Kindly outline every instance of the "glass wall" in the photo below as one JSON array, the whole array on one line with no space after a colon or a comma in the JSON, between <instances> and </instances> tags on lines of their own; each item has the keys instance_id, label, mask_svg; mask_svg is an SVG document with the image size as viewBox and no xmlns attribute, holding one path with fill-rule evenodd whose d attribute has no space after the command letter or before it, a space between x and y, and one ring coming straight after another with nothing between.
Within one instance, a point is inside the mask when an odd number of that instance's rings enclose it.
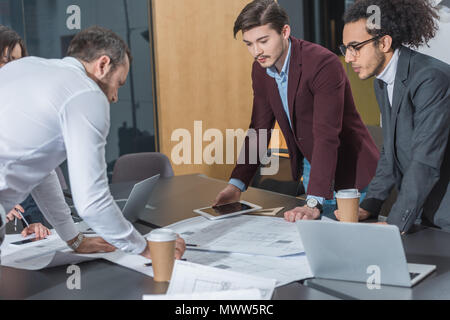
<instances>
[{"instance_id":1,"label":"glass wall","mask_svg":"<svg viewBox=\"0 0 450 320\"><path fill-rule=\"evenodd\" d=\"M304 39L304 4L305 0L282 0L278 0L278 2L288 13L290 21L291 30L291 34L295 37L299 39Z\"/></svg>"},{"instance_id":2,"label":"glass wall","mask_svg":"<svg viewBox=\"0 0 450 320\"><path fill-rule=\"evenodd\" d=\"M125 86L120 89L118 103L111 105L111 127L106 150L106 159L108 163L108 171L111 173L115 160L121 155L130 153L155 151L155 135L151 61L151 50L149 42L149 16L148 0L0 0L0 23L16 30L26 42L29 54L46 58L60 58L64 57L71 39L80 30L93 25L97 25L108 28L119 34L130 46L134 59L128 80Z\"/></svg>"},{"instance_id":3,"label":"glass wall","mask_svg":"<svg viewBox=\"0 0 450 320\"><path fill-rule=\"evenodd\" d=\"M319 44L340 55L339 46L342 42L342 33L344 25L342 18L347 5L348 6L355 1L353 0L309 0L304 2L305 39L312 42Z\"/></svg>"}]
</instances>

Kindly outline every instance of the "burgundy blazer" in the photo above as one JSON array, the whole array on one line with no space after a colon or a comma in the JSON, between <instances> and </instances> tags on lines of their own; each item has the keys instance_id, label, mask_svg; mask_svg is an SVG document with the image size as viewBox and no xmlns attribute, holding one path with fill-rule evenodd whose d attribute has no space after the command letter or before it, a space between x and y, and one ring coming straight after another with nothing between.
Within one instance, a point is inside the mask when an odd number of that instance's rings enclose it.
<instances>
[{"instance_id":1,"label":"burgundy blazer","mask_svg":"<svg viewBox=\"0 0 450 320\"><path fill-rule=\"evenodd\" d=\"M287 143L291 162L292 176L297 182L302 175L304 156L312 164L307 194L331 199L335 190L350 188L364 189L374 177L380 153L355 107L349 81L339 58L333 53L318 45L291 37L291 53L288 84L288 98L289 110L293 128L290 127L281 99L275 79L267 75L266 71L256 61L253 65L252 76L254 96L253 108L250 129L273 129L276 120L279 124ZM242 152L246 153L246 164L238 164L232 173L232 178L240 179L248 186L261 163L249 164L248 158L249 146L247 137ZM270 136L264 144L269 142Z\"/></svg>"}]
</instances>

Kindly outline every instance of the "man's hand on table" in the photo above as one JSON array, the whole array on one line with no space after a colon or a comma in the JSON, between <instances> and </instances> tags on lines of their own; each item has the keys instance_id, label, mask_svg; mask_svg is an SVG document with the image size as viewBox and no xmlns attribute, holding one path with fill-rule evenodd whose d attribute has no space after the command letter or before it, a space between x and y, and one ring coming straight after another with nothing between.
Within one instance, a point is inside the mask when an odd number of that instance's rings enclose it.
<instances>
[{"instance_id":1,"label":"man's hand on table","mask_svg":"<svg viewBox=\"0 0 450 320\"><path fill-rule=\"evenodd\" d=\"M28 235L35 234L35 240L40 240L44 239L51 234L50 230L40 223L33 223L35 224L30 224L28 227L24 228L21 234L23 237L27 237Z\"/></svg>"},{"instance_id":2,"label":"man's hand on table","mask_svg":"<svg viewBox=\"0 0 450 320\"><path fill-rule=\"evenodd\" d=\"M28 235L35 234L36 236L35 240L40 240L45 239L48 235L52 234L50 230L40 223L33 223L35 224L31 224L22 230L21 234L23 237L27 237ZM6 215L7 221L12 221L15 219L22 220L23 216L21 215L26 212L25 211L22 206L18 205L17 205Z\"/></svg>"},{"instance_id":3,"label":"man's hand on table","mask_svg":"<svg viewBox=\"0 0 450 320\"><path fill-rule=\"evenodd\" d=\"M358 215L359 221L363 221L368 219L369 218L371 214L367 211L361 208L359 208ZM339 210L335 210L334 213L338 221L342 220L341 219Z\"/></svg>"},{"instance_id":4,"label":"man's hand on table","mask_svg":"<svg viewBox=\"0 0 450 320\"><path fill-rule=\"evenodd\" d=\"M228 184L226 188L219 193L215 200L213 204L213 206L217 206L226 204L240 201L241 194L241 190L235 186L231 184Z\"/></svg>"},{"instance_id":5,"label":"man's hand on table","mask_svg":"<svg viewBox=\"0 0 450 320\"><path fill-rule=\"evenodd\" d=\"M85 254L99 253L108 252L112 252L116 250L116 248L107 242L102 238L98 237L85 237L78 248L75 251L76 253ZM70 241L67 243L69 244L77 239L74 239Z\"/></svg>"},{"instance_id":6,"label":"man's hand on table","mask_svg":"<svg viewBox=\"0 0 450 320\"><path fill-rule=\"evenodd\" d=\"M292 210L288 211L284 213L284 219L289 222L295 222L299 220L315 220L319 218L320 216L320 210L316 208L310 208L305 205L305 206L301 207L297 207Z\"/></svg>"}]
</instances>

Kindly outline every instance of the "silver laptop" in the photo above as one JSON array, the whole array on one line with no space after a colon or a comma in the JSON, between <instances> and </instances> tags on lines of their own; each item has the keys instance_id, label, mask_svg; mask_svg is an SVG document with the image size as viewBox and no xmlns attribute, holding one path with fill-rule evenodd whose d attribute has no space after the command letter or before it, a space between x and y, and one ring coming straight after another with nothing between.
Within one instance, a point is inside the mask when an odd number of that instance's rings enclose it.
<instances>
[{"instance_id":1,"label":"silver laptop","mask_svg":"<svg viewBox=\"0 0 450 320\"><path fill-rule=\"evenodd\" d=\"M412 287L436 269L435 265L411 264L407 263L398 227L363 223L343 223L319 221L302 221L296 223L314 277L328 279L352 281L368 283L373 280L375 273L380 285L389 285L407 287Z\"/></svg>"},{"instance_id":2,"label":"silver laptop","mask_svg":"<svg viewBox=\"0 0 450 320\"><path fill-rule=\"evenodd\" d=\"M117 200L119 207L123 207L119 204L125 202L122 211L123 214L126 219L133 223L139 219L140 214L144 211L151 196L154 187L159 179L160 175L159 174L135 184L126 202L123 200Z\"/></svg>"}]
</instances>

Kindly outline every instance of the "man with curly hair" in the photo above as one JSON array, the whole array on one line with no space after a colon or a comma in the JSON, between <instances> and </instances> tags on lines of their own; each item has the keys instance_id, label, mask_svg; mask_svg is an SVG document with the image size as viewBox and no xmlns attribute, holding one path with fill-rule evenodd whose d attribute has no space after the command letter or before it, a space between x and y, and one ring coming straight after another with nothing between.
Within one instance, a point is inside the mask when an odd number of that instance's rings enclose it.
<instances>
[{"instance_id":1,"label":"man with curly hair","mask_svg":"<svg viewBox=\"0 0 450 320\"><path fill-rule=\"evenodd\" d=\"M290 157L292 178L297 182L303 174L303 181L307 194L307 204L284 213L285 220L292 222L304 219L312 220L319 218L321 214L332 215L336 207L332 197L335 190L354 188L364 191L375 173L379 154L375 144L355 107L349 81L341 62L337 56L323 47L291 36L288 14L275 0L255 0L248 4L237 17L234 27L234 37L241 31L243 40L254 60L252 72L252 78L254 98L250 128L258 131L258 144L245 143L242 150L248 160L253 149L267 147L269 138L260 136L259 131L270 131L277 120L286 140ZM229 185L216 197L215 205L238 201L258 169L259 164L237 164L232 174Z\"/></svg>"},{"instance_id":2,"label":"man with curly hair","mask_svg":"<svg viewBox=\"0 0 450 320\"><path fill-rule=\"evenodd\" d=\"M426 44L435 36L437 13L427 0L359 0L354 3L344 15L345 25L341 50L345 58L362 80L375 76L375 91L381 112L384 138L384 146L374 179L371 181L366 199L360 205L360 220L378 216L382 205L395 185L399 191L398 197L389 215L387 222L398 226L401 232L408 232L417 219L421 218L424 225L450 230L450 148L449 144L450 124L450 65L410 49ZM378 23L374 23L373 14L378 11L381 15Z\"/></svg>"}]
</instances>

